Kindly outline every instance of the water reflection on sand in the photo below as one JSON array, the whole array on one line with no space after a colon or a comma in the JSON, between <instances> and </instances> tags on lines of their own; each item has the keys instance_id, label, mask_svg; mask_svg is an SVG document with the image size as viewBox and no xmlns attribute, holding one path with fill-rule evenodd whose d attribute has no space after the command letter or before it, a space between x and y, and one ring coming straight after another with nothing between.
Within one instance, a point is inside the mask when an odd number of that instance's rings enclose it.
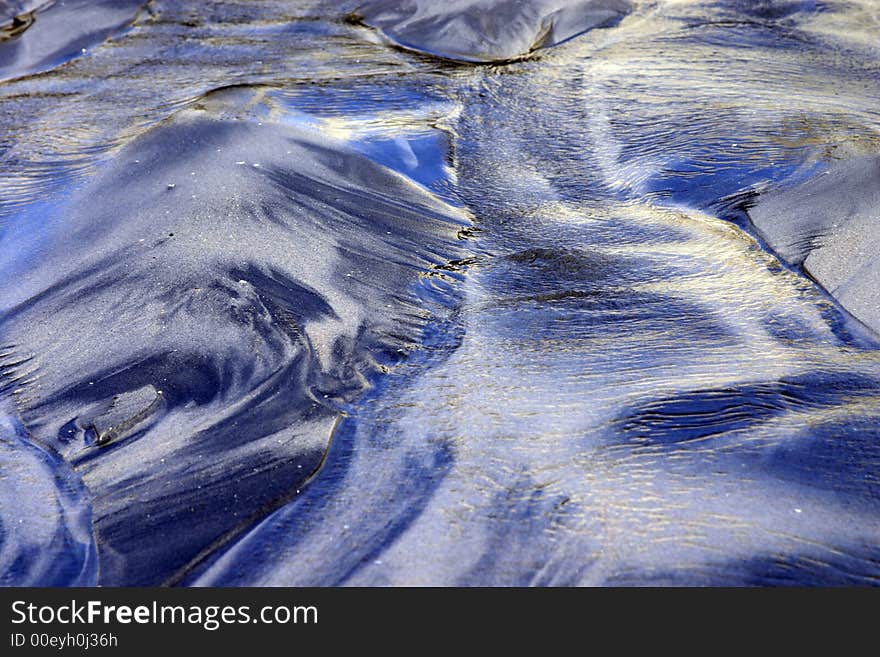
<instances>
[{"instance_id":1,"label":"water reflection on sand","mask_svg":"<svg viewBox=\"0 0 880 657\"><path fill-rule=\"evenodd\" d=\"M391 11L386 3L217 3L189 7L157 0L84 56L37 76L22 59L0 60L14 71L0 87L0 281L0 384L4 469L13 473L2 490L3 582L56 584L876 584L880 455L880 362L870 309L873 180L853 186L837 222L833 203L801 203L799 194L878 154L878 12L872 2L452 2L444 9L414 0ZM847 271L848 288L816 285L782 244L815 251L830 272ZM44 523L22 523L16 497L32 494ZM572 23L574 5L611 13L584 26ZM57 562L17 557L38 547ZM788 220L822 206L816 221ZM840 248L839 233L863 250ZM13 38L38 40L34 26Z\"/></svg>"}]
</instances>

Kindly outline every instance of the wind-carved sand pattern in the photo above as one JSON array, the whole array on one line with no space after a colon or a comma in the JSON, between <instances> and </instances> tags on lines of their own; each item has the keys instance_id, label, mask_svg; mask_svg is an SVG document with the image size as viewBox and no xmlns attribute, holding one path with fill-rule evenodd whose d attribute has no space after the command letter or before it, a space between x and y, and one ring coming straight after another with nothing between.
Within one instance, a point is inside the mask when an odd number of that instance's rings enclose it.
<instances>
[{"instance_id":1,"label":"wind-carved sand pattern","mask_svg":"<svg viewBox=\"0 0 880 657\"><path fill-rule=\"evenodd\" d=\"M530 2L519 2L515 0L453 0L442 3L434 3L423 0L366 0L354 8L350 18L380 30L393 43L407 49L455 61L474 63L508 62L528 56L540 49L554 46L592 29L616 25L633 7L627 0L534 0Z\"/></svg>"},{"instance_id":2,"label":"wind-carved sand pattern","mask_svg":"<svg viewBox=\"0 0 880 657\"><path fill-rule=\"evenodd\" d=\"M209 15L158 0L126 33L53 72L0 84L9 117L29 112L31 124L13 119L0 135L8 168L0 174L0 406L4 472L2 502L4 584L387 585L877 584L880 573L880 364L876 294L877 157L880 152L877 61L880 18L872 2L489 1L218 4Z\"/></svg>"},{"instance_id":3,"label":"wind-carved sand pattern","mask_svg":"<svg viewBox=\"0 0 880 657\"><path fill-rule=\"evenodd\" d=\"M33 441L72 465L92 494L92 512L103 581L159 582L271 509L293 497L318 468L344 404L368 385L367 380L410 350L429 314L414 297L419 277L446 263L458 250L458 232L469 224L466 215L408 178L316 130L278 122L218 118L214 97L183 111L120 151L82 192L61 208L56 230L35 251L45 266L31 267L35 252L20 255L27 280L5 290L4 337L11 342L4 356L16 409ZM79 246L63 260L50 254ZM244 92L232 92L232 101L250 100Z\"/></svg>"},{"instance_id":4,"label":"wind-carved sand pattern","mask_svg":"<svg viewBox=\"0 0 880 657\"><path fill-rule=\"evenodd\" d=\"M92 48L99 47L105 39L117 36L127 28L146 4L146 0L65 0L61 2L54 0L1 0L0 5L0 80L21 77L50 70L73 59L87 54Z\"/></svg>"}]
</instances>

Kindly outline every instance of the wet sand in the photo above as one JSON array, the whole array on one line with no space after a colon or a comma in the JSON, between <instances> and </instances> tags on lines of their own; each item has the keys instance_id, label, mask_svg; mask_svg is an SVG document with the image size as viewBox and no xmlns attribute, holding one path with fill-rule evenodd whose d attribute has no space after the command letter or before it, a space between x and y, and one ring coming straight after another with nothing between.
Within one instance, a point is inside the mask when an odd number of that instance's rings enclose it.
<instances>
[{"instance_id":1,"label":"wet sand","mask_svg":"<svg viewBox=\"0 0 880 657\"><path fill-rule=\"evenodd\" d=\"M195 7L157 0L151 3L0 3L0 446L0 583L53 585L679 585L877 584L880 495L880 379L875 249L880 17L873 2L469 1L212 3Z\"/></svg>"}]
</instances>

